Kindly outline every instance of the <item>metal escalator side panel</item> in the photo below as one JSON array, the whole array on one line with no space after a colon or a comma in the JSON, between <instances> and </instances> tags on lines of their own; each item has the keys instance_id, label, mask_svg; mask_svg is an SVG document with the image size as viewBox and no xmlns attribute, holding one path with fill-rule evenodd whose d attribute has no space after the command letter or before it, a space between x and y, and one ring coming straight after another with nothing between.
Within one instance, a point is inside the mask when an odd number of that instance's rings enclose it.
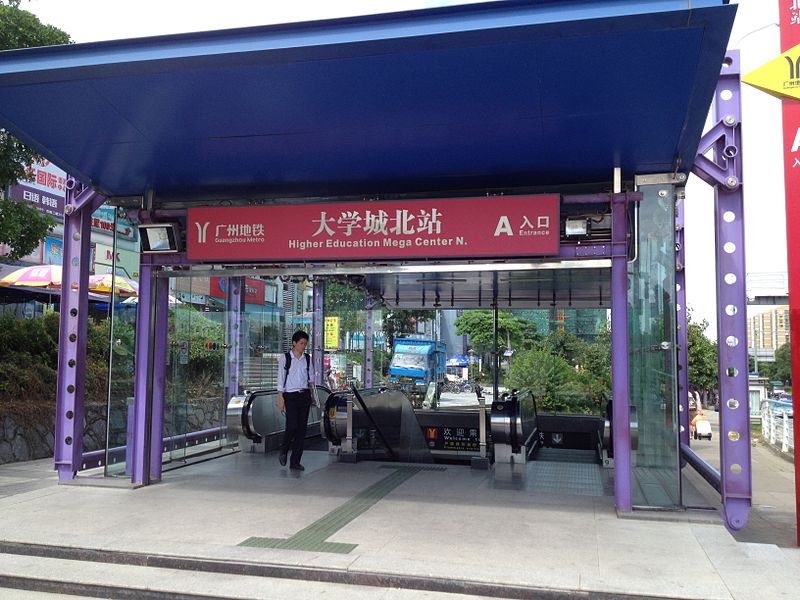
<instances>
[{"instance_id":1,"label":"metal escalator side panel","mask_svg":"<svg viewBox=\"0 0 800 600\"><path fill-rule=\"evenodd\" d=\"M397 390L383 390L376 388L365 390L357 390L353 388L353 395L356 402L376 432L391 458L403 462L432 463L433 459L416 416L411 402L406 395Z\"/></svg>"},{"instance_id":2,"label":"metal escalator side panel","mask_svg":"<svg viewBox=\"0 0 800 600\"><path fill-rule=\"evenodd\" d=\"M340 394L336 393L329 393L323 404L323 413L322 417L323 423L323 433L326 439L331 443L335 445L341 445L341 437L338 433L336 426L337 411L341 398Z\"/></svg>"}]
</instances>

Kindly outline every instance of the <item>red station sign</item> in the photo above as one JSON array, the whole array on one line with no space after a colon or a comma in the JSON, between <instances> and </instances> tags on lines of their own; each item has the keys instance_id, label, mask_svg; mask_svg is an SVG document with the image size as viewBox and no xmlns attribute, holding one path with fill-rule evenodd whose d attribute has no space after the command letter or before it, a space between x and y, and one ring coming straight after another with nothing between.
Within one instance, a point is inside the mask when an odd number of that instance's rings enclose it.
<instances>
[{"instance_id":1,"label":"red station sign","mask_svg":"<svg viewBox=\"0 0 800 600\"><path fill-rule=\"evenodd\" d=\"M789 301L790 307L790 332L793 382L800 382L800 101L785 97L782 101L784 158L785 191ZM800 43L800 2L796 0L780 0L780 14L781 52L786 52ZM796 504L796 518L800 524L800 478L796 469L795 478ZM793 398L795 414L800 410L800 395L794 390ZM800 423L795 418L793 424L795 440L800 436ZM795 466L800 465L800 448L795 444ZM792 80L800 83L800 74L793 70L789 74ZM800 543L800 527L798 527L798 543Z\"/></svg>"},{"instance_id":2,"label":"red station sign","mask_svg":"<svg viewBox=\"0 0 800 600\"><path fill-rule=\"evenodd\" d=\"M187 240L188 257L192 260L237 261L283 261L439 258L557 255L559 246L559 195L522 195L428 200L387 201L247 207L193 208L188 211Z\"/></svg>"}]
</instances>

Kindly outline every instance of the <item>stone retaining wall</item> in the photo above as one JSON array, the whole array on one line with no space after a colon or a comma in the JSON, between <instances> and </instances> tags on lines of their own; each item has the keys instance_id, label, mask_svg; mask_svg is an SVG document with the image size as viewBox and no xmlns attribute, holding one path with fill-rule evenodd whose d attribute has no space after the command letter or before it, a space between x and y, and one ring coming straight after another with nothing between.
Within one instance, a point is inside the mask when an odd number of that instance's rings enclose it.
<instances>
[{"instance_id":1,"label":"stone retaining wall","mask_svg":"<svg viewBox=\"0 0 800 600\"><path fill-rule=\"evenodd\" d=\"M50 418L47 423L23 426L14 414L0 415L0 464L52 457L54 453L54 417ZM198 399L182 405L168 406L165 411L165 430L167 436L213 428L221 424L222 415L221 400L215 399ZM85 425L83 451L88 452L105 448L106 444L106 406L86 406ZM127 403L120 403L120 407L112 412L112 445L124 445L126 436L126 421Z\"/></svg>"}]
</instances>

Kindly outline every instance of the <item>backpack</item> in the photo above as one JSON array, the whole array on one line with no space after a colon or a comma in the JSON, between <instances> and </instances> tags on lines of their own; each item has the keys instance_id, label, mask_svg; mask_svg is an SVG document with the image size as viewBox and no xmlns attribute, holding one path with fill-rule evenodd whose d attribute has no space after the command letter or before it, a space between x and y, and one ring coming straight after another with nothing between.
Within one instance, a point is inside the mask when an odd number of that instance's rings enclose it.
<instances>
[{"instance_id":1,"label":"backpack","mask_svg":"<svg viewBox=\"0 0 800 600\"><path fill-rule=\"evenodd\" d=\"M292 359L291 352L287 351L285 354L285 366L284 387L288 379L288 375L291 367ZM310 355L307 353L303 353L306 359L307 369L307 373L310 374Z\"/></svg>"}]
</instances>

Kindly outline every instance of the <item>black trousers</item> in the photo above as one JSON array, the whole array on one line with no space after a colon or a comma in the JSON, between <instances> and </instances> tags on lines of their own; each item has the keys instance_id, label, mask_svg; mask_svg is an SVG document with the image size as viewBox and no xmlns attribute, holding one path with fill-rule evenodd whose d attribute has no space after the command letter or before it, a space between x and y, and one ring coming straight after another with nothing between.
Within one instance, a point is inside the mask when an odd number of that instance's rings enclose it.
<instances>
[{"instance_id":1,"label":"black trousers","mask_svg":"<svg viewBox=\"0 0 800 600\"><path fill-rule=\"evenodd\" d=\"M286 427L280 451L285 454L291 449L290 465L299 465L302 457L308 419L312 400L309 389L296 392L284 393L286 422Z\"/></svg>"}]
</instances>

